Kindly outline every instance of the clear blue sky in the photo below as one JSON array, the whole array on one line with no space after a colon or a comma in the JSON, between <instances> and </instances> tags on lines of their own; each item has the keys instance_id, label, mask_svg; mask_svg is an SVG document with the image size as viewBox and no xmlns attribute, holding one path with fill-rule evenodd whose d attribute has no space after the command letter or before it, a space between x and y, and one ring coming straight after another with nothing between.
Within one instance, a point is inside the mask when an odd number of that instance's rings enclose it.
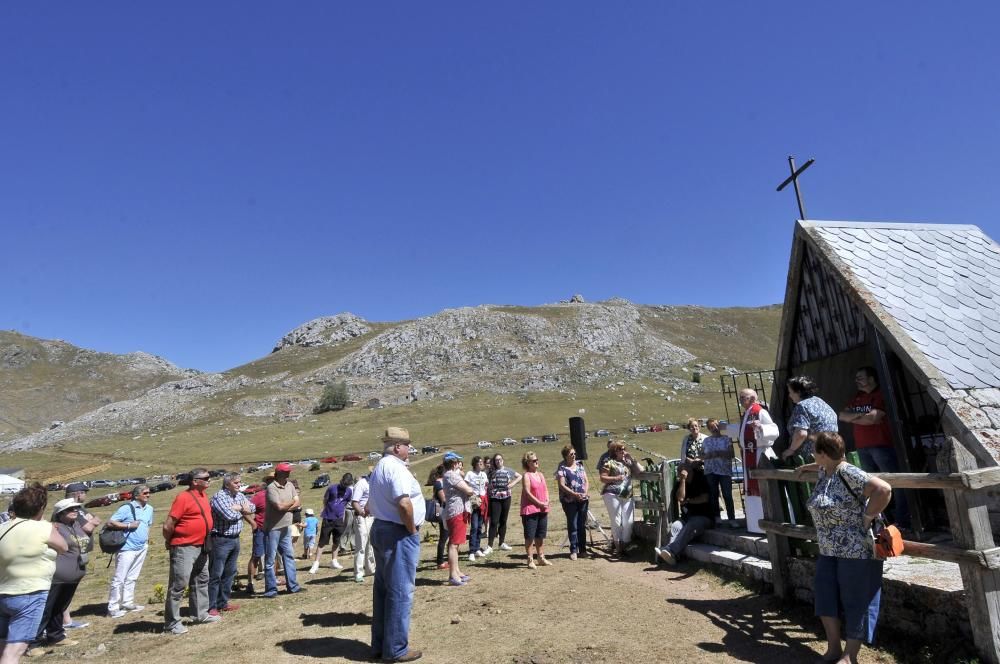
<instances>
[{"instance_id":1,"label":"clear blue sky","mask_svg":"<svg viewBox=\"0 0 1000 664\"><path fill-rule=\"evenodd\" d=\"M787 173L787 154L818 160L803 180L808 215L815 219L969 223L1000 239L997 156L1000 152L999 7L993 3L658 2L363 3L322 2L4 3L0 8L0 221L2 228L0 327L110 352L146 350L186 367L220 371L264 355L286 331L314 317L348 310L371 320L400 320L479 303L541 304L581 293L590 301L618 296L643 304L758 305L782 301L795 209L793 193L773 191Z\"/></svg>"}]
</instances>

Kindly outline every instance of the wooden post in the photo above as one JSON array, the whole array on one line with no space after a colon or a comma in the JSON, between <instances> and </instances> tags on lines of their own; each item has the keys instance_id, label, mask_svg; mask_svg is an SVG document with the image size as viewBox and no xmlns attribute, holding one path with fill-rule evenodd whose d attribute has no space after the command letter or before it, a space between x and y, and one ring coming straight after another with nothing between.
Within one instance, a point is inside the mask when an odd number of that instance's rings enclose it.
<instances>
[{"instance_id":1,"label":"wooden post","mask_svg":"<svg viewBox=\"0 0 1000 664\"><path fill-rule=\"evenodd\" d=\"M669 461L664 461L661 465L660 473L661 509L659 516L659 526L657 536L657 547L661 548L667 545L669 541L670 524L672 523L673 517L671 501L673 486L672 478Z\"/></svg>"},{"instance_id":2,"label":"wooden post","mask_svg":"<svg viewBox=\"0 0 1000 664\"><path fill-rule=\"evenodd\" d=\"M788 559L790 554L788 537L774 532L767 532L769 555L772 567L772 580L775 595L784 600L790 599L792 587L789 577ZM784 522L783 499L779 482L775 480L761 480L759 483L765 520L779 523ZM774 469L773 464L766 456L762 456L758 463L758 468L765 469Z\"/></svg>"},{"instance_id":3,"label":"wooden post","mask_svg":"<svg viewBox=\"0 0 1000 664\"><path fill-rule=\"evenodd\" d=\"M981 657L991 664L1000 664L1000 571L986 569L980 565L970 562L959 562L969 609L969 617L975 644ZM957 546L964 549L983 551L995 547L990 523L985 491L945 490L944 494L951 528ZM954 437L949 437L951 472L960 472L974 469L978 467L974 457Z\"/></svg>"}]
</instances>

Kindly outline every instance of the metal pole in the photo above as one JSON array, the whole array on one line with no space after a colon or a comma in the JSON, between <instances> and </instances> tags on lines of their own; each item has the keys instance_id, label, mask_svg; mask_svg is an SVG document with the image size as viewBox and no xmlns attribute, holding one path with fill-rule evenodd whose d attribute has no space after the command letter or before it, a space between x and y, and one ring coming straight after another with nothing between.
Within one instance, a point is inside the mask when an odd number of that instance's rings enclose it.
<instances>
[{"instance_id":1,"label":"metal pole","mask_svg":"<svg viewBox=\"0 0 1000 664\"><path fill-rule=\"evenodd\" d=\"M807 219L798 182L798 178L794 177L796 172L794 157L789 155L788 159L790 167L790 171L793 176L793 184L800 214L800 219L804 220Z\"/></svg>"}]
</instances>

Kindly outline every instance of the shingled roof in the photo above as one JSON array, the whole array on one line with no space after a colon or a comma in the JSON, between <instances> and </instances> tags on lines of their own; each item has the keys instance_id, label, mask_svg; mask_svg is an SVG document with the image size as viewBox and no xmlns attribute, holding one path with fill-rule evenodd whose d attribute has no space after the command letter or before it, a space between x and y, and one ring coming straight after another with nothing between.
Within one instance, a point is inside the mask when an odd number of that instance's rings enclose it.
<instances>
[{"instance_id":1,"label":"shingled roof","mask_svg":"<svg viewBox=\"0 0 1000 664\"><path fill-rule=\"evenodd\" d=\"M872 223L847 222L800 222L804 230L825 244L852 274L855 285L868 291L886 313L893 318L954 389L980 389L1000 386L1000 247L976 226L966 225Z\"/></svg>"}]
</instances>

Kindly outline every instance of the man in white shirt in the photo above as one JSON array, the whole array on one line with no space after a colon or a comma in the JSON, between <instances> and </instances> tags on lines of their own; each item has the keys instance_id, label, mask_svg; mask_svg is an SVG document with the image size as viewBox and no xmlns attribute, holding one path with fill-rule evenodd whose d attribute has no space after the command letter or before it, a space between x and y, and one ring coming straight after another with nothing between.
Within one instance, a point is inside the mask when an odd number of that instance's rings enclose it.
<instances>
[{"instance_id":1,"label":"man in white shirt","mask_svg":"<svg viewBox=\"0 0 1000 664\"><path fill-rule=\"evenodd\" d=\"M354 560L354 567L355 581L363 584L365 573L374 575L375 567L375 559L369 536L371 527L374 520L367 510L370 490L367 479L368 474L358 479L352 488L351 508L354 513L354 518L351 525L355 553Z\"/></svg>"},{"instance_id":2,"label":"man in white shirt","mask_svg":"<svg viewBox=\"0 0 1000 664\"><path fill-rule=\"evenodd\" d=\"M372 656L388 662L410 662L420 658L422 652L408 648L408 633L420 550L419 529L425 518L425 502L419 482L410 472L406 464L409 455L410 437L406 429L391 427L386 430L384 438L384 455L369 476L369 497L366 510L375 518L369 535L377 562L373 592Z\"/></svg>"}]
</instances>

